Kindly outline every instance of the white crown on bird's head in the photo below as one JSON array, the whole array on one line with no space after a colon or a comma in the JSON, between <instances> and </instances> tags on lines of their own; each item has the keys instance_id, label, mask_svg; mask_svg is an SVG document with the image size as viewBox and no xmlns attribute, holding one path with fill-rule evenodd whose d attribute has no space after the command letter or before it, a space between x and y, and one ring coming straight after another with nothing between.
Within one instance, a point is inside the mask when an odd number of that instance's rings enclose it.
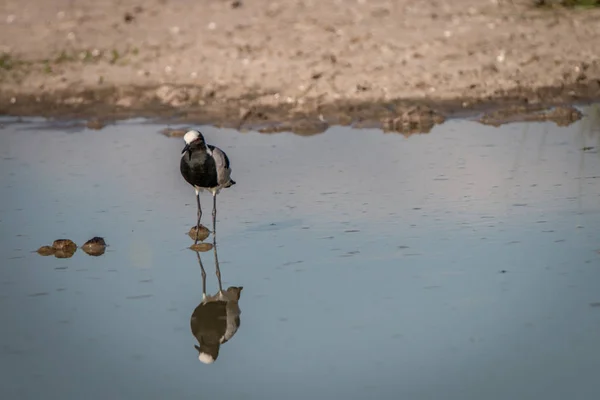
<instances>
[{"instance_id":1,"label":"white crown on bird's head","mask_svg":"<svg viewBox=\"0 0 600 400\"><path fill-rule=\"evenodd\" d=\"M198 357L199 361L205 364L210 364L214 363L217 358L219 353L219 349L220 345L216 344L217 345L205 345L201 350L201 347L197 345L193 345L198 352Z\"/></svg>"},{"instance_id":2,"label":"white crown on bird's head","mask_svg":"<svg viewBox=\"0 0 600 400\"><path fill-rule=\"evenodd\" d=\"M199 352L199 361L200 361L205 364L212 364L215 360L210 354L201 352L200 354Z\"/></svg>"},{"instance_id":3,"label":"white crown on bird's head","mask_svg":"<svg viewBox=\"0 0 600 400\"><path fill-rule=\"evenodd\" d=\"M187 145L188 143L188 145L197 139L200 138L204 139L202 134L199 131L195 130L191 130L187 132L186 133L183 137L184 140Z\"/></svg>"}]
</instances>

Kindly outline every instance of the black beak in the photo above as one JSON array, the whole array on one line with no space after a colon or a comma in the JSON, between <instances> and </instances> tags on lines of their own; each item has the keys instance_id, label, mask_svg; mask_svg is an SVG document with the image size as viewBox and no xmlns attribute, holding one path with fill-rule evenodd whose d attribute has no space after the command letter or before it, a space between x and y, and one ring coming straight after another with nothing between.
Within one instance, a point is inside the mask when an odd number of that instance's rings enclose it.
<instances>
[{"instance_id":1,"label":"black beak","mask_svg":"<svg viewBox=\"0 0 600 400\"><path fill-rule=\"evenodd\" d=\"M188 155L188 159L191 160L191 155L190 144L186 144L183 150L182 149L182 154L186 153L186 151Z\"/></svg>"}]
</instances>

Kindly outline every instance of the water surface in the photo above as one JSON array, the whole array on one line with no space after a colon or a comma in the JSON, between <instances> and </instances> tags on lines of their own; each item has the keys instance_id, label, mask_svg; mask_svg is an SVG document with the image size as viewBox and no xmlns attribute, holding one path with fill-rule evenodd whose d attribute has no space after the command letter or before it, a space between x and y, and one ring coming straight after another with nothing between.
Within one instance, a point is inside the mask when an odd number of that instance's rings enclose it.
<instances>
[{"instance_id":1,"label":"water surface","mask_svg":"<svg viewBox=\"0 0 600 400\"><path fill-rule=\"evenodd\" d=\"M311 137L202 128L208 142L223 148L232 160L234 185L218 196L218 253L224 286L243 286L241 325L236 335L221 347L219 358L212 366L199 363L189 319L202 297L201 272L187 232L196 216L194 192L180 177L178 167L183 141L158 134L165 126L130 120L94 132L73 124L60 125L39 119L17 121L6 118L0 131L0 344L0 398L5 399L202 399L333 399L566 399L595 399L600 388L596 373L600 367L600 164L598 126L588 117L564 129L550 123L516 124L495 128L464 120L449 121L425 135L404 136L337 127ZM109 246L104 256L90 257L79 249L71 259L42 257L31 251L64 237L80 245L93 236L104 236ZM201 253L211 295L217 291L213 252ZM208 194L202 196L205 224L210 222L211 200Z\"/></svg>"}]
</instances>

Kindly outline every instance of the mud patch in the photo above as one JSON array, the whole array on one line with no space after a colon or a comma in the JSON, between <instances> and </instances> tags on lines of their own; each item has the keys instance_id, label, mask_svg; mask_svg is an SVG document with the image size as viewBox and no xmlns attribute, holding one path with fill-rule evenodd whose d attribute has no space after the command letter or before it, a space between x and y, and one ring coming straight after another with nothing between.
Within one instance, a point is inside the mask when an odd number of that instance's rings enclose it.
<instances>
[{"instance_id":1,"label":"mud patch","mask_svg":"<svg viewBox=\"0 0 600 400\"><path fill-rule=\"evenodd\" d=\"M281 123L273 124L263 127L257 129L260 133L293 132L302 136L310 136L324 132L331 126L326 122L319 119L313 119L304 118Z\"/></svg>"},{"instance_id":2,"label":"mud patch","mask_svg":"<svg viewBox=\"0 0 600 400\"><path fill-rule=\"evenodd\" d=\"M4 92L0 93L0 114L15 116L39 116L58 119L87 119L89 129L100 129L107 120L118 120L137 117L144 117L173 124L196 125L210 125L245 130L258 130L264 133L289 132L307 136L323 132L331 125L353 126L357 128L372 127L405 134L429 132L434 126L451 117L473 117L483 112L489 113L480 122L490 124L523 121L551 120L564 125L579 119L578 113L561 108L550 112L540 112L553 107L574 104L588 104L600 99L600 85L577 84L572 86L529 89L519 88L509 92L502 91L488 98L470 97L460 97L449 99L426 98L420 99L400 99L389 101L367 101L345 100L322 102L315 100L291 104L284 102L272 104L261 104L264 94L256 93L234 99L222 99L189 97L175 105L157 96L157 89L140 87L88 89L82 91L71 89L34 96ZM183 129L170 129L161 132L167 136L178 137L185 133ZM124 97L132 100L125 105L120 105Z\"/></svg>"},{"instance_id":3,"label":"mud patch","mask_svg":"<svg viewBox=\"0 0 600 400\"><path fill-rule=\"evenodd\" d=\"M427 107L421 106L417 106L407 110L397 117L393 118L387 118L382 121L384 132L397 132L405 134L424 133L429 133L436 124L440 124L445 121L445 117L439 113Z\"/></svg>"},{"instance_id":4,"label":"mud patch","mask_svg":"<svg viewBox=\"0 0 600 400\"><path fill-rule=\"evenodd\" d=\"M86 124L86 128L93 130L100 130L106 126L105 122L97 118L93 118L89 120L88 120Z\"/></svg>"},{"instance_id":5,"label":"mud patch","mask_svg":"<svg viewBox=\"0 0 600 400\"><path fill-rule=\"evenodd\" d=\"M552 121L558 126L567 126L581 119L583 114L572 106L561 106L549 109L531 108L524 106L517 106L498 110L484 114L478 121L483 124L497 127L505 124L519 122L537 122Z\"/></svg>"}]
</instances>

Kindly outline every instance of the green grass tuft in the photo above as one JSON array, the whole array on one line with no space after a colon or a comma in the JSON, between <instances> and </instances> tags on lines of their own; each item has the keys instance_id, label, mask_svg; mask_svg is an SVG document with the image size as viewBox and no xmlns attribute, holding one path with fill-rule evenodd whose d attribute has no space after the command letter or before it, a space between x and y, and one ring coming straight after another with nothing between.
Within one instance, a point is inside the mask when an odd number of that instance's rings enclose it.
<instances>
[{"instance_id":1,"label":"green grass tuft","mask_svg":"<svg viewBox=\"0 0 600 400\"><path fill-rule=\"evenodd\" d=\"M5 53L1 53L3 54L0 54L0 69L8 71L12 70L15 65L15 63L13 59L10 54Z\"/></svg>"},{"instance_id":2,"label":"green grass tuft","mask_svg":"<svg viewBox=\"0 0 600 400\"><path fill-rule=\"evenodd\" d=\"M593 8L600 7L600 0L534 0L534 5L537 7L553 7L558 6L568 8Z\"/></svg>"}]
</instances>

